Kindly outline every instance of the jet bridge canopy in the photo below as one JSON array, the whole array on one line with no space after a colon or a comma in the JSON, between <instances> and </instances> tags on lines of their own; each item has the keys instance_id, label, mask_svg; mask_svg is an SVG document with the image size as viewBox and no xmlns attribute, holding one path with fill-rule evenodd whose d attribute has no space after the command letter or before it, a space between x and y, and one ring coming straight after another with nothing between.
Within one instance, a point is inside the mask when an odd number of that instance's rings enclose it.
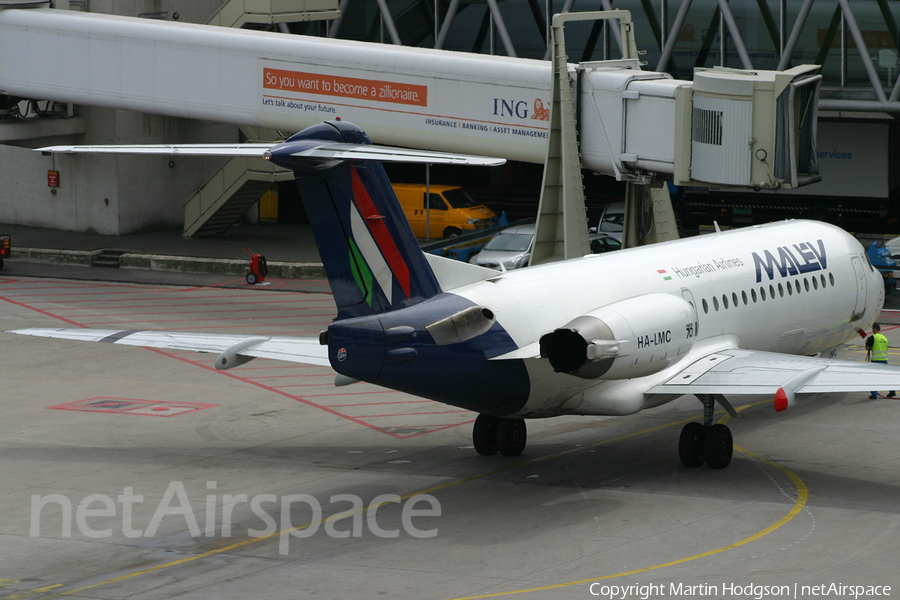
<instances>
[{"instance_id":1,"label":"jet bridge canopy","mask_svg":"<svg viewBox=\"0 0 900 600\"><path fill-rule=\"evenodd\" d=\"M376 142L456 152L472 152L537 163L545 161L549 119L550 64L541 61L166 22L40 8L0 10L0 90L7 95L95 105L293 131L338 115L361 125ZM585 168L635 182L662 178L679 184L765 188L796 187L815 177L815 107L818 95L817 67L799 67L785 72L718 69L696 72L694 82L675 80L665 73L641 71L637 59L570 65L570 81L580 109L579 142ZM81 58L62 61L61 56Z\"/></svg>"}]
</instances>

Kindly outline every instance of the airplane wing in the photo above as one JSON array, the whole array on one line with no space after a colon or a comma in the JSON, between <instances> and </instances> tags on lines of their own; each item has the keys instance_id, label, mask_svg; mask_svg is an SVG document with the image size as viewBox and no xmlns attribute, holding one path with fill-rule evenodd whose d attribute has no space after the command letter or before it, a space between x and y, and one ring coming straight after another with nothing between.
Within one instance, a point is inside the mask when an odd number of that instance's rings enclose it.
<instances>
[{"instance_id":1,"label":"airplane wing","mask_svg":"<svg viewBox=\"0 0 900 600\"><path fill-rule=\"evenodd\" d=\"M373 145L369 144L328 143L293 153L293 156L317 159L356 160L376 160L382 162L423 163L486 166L495 166L504 164L506 159L461 154ZM268 152L282 143L245 143L243 144L174 144L152 145L62 145L39 148L35 150L44 153L131 154L179 156L219 156L264 158Z\"/></svg>"},{"instance_id":2,"label":"airplane wing","mask_svg":"<svg viewBox=\"0 0 900 600\"><path fill-rule=\"evenodd\" d=\"M783 410L802 400L799 396L835 392L868 392L872 390L900 390L900 367L876 363L863 363L759 351L729 349L712 352L688 364L675 375L648 390L648 394L724 394L775 395L776 410Z\"/></svg>"},{"instance_id":3,"label":"airplane wing","mask_svg":"<svg viewBox=\"0 0 900 600\"><path fill-rule=\"evenodd\" d=\"M321 366L330 366L326 346L321 346L317 339L285 336L261 336L134 330L67 329L34 328L9 331L16 334L81 341L99 342L173 350L195 351L205 353L219 353L216 363L216 369L225 369L237 366L255 358L265 358Z\"/></svg>"}]
</instances>

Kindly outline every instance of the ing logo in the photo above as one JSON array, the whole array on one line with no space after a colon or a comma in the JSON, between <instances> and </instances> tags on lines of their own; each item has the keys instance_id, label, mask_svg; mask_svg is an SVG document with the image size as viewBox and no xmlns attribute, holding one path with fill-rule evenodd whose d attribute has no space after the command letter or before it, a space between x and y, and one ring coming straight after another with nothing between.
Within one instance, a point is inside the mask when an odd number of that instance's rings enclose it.
<instances>
[{"instance_id":1,"label":"ing logo","mask_svg":"<svg viewBox=\"0 0 900 600\"><path fill-rule=\"evenodd\" d=\"M549 105L545 107L544 102L540 99L535 99L533 103L533 111L529 110L528 102L523 100L495 98L493 100L493 115L503 117L507 116L522 119L527 119L549 121L550 112Z\"/></svg>"}]
</instances>

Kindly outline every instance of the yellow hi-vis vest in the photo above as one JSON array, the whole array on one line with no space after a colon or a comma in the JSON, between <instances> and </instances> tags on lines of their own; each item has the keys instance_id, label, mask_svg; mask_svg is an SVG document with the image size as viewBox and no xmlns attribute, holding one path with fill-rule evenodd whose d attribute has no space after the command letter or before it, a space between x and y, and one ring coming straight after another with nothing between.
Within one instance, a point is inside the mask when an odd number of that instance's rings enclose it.
<instances>
[{"instance_id":1,"label":"yellow hi-vis vest","mask_svg":"<svg viewBox=\"0 0 900 600\"><path fill-rule=\"evenodd\" d=\"M887 357L888 341L886 337L879 333L874 333L873 337L872 354L871 358L872 362L887 362Z\"/></svg>"}]
</instances>

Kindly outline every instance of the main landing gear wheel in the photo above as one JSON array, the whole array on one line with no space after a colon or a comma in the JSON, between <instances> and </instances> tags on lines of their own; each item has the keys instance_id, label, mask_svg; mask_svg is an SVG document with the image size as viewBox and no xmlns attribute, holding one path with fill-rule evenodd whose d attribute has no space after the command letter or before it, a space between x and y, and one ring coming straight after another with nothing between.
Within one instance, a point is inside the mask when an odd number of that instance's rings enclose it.
<instances>
[{"instance_id":1,"label":"main landing gear wheel","mask_svg":"<svg viewBox=\"0 0 900 600\"><path fill-rule=\"evenodd\" d=\"M480 455L495 455L498 451L503 455L509 457L519 456L524 450L527 440L527 429L524 419L508 419L482 414L477 417L473 429L473 443L476 450Z\"/></svg>"},{"instance_id":2,"label":"main landing gear wheel","mask_svg":"<svg viewBox=\"0 0 900 600\"><path fill-rule=\"evenodd\" d=\"M704 462L704 443L706 430L702 424L696 422L692 422L685 425L682 430L679 442L679 457L682 463L685 467L692 468L700 467Z\"/></svg>"},{"instance_id":3,"label":"main landing gear wheel","mask_svg":"<svg viewBox=\"0 0 900 600\"><path fill-rule=\"evenodd\" d=\"M679 457L683 466L690 468L701 467L705 462L710 468L717 469L725 468L729 465L733 454L733 438L729 428L723 424L716 424L708 427L696 422L685 424L682 430L679 442Z\"/></svg>"},{"instance_id":4,"label":"main landing gear wheel","mask_svg":"<svg viewBox=\"0 0 900 600\"><path fill-rule=\"evenodd\" d=\"M729 428L723 424L717 424L711 426L706 432L706 436L704 442L704 453L707 465L711 468L715 469L719 469L727 467L731 460L733 452L733 439Z\"/></svg>"},{"instance_id":5,"label":"main landing gear wheel","mask_svg":"<svg viewBox=\"0 0 900 600\"><path fill-rule=\"evenodd\" d=\"M738 416L723 395L703 394L695 394L704 406L704 417L703 424L694 422L686 424L682 430L679 442L679 457L684 467L695 468L700 466L705 462L710 468L719 469L729 466L733 453L733 439L729 428L723 424L713 424L715 405L716 400L733 416Z\"/></svg>"},{"instance_id":6,"label":"main landing gear wheel","mask_svg":"<svg viewBox=\"0 0 900 600\"><path fill-rule=\"evenodd\" d=\"M500 422L497 439L499 451L503 456L514 457L521 455L526 445L527 439L527 429L524 419L501 419Z\"/></svg>"},{"instance_id":7,"label":"main landing gear wheel","mask_svg":"<svg viewBox=\"0 0 900 600\"><path fill-rule=\"evenodd\" d=\"M491 415L480 414L476 420L473 429L473 440L474 446L478 454L487 456L494 455L498 452L497 433L500 419Z\"/></svg>"}]
</instances>

